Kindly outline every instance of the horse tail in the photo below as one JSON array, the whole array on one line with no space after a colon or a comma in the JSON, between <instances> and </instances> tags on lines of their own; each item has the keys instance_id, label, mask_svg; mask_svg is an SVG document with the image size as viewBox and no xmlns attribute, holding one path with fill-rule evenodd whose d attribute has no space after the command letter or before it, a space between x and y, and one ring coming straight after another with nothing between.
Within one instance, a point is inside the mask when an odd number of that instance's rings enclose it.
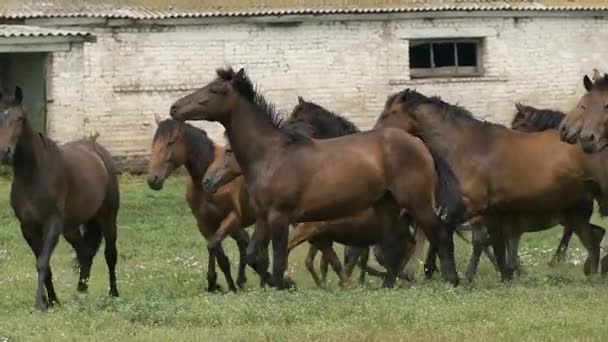
<instances>
[{"instance_id":1,"label":"horse tail","mask_svg":"<svg viewBox=\"0 0 608 342\"><path fill-rule=\"evenodd\" d=\"M466 215L466 207L463 200L459 181L450 165L439 153L431 148L428 148L434 160L434 164L438 179L438 185L436 188L436 209L442 222L448 226L453 227L460 223L464 222Z\"/></svg>"}]
</instances>

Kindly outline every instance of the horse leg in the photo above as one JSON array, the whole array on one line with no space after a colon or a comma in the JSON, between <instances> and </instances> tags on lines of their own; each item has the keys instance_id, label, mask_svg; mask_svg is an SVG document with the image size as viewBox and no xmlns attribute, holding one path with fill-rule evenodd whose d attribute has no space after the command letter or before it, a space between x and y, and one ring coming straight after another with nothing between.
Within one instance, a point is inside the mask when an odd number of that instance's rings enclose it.
<instances>
[{"instance_id":1,"label":"horse leg","mask_svg":"<svg viewBox=\"0 0 608 342\"><path fill-rule=\"evenodd\" d=\"M368 246L367 248L364 248L360 249L359 266L360 269L359 280L358 279L359 284L365 284L366 273L368 273L368 263L370 250Z\"/></svg>"},{"instance_id":2,"label":"horse leg","mask_svg":"<svg viewBox=\"0 0 608 342\"><path fill-rule=\"evenodd\" d=\"M239 251L239 261L237 282L237 286L242 289L247 281L246 274L246 261L245 263L246 256L246 252L247 246L249 242L249 236L244 229L239 229L230 236L236 241Z\"/></svg>"},{"instance_id":3,"label":"horse leg","mask_svg":"<svg viewBox=\"0 0 608 342\"><path fill-rule=\"evenodd\" d=\"M23 236L26 241L30 247L37 261L42 249L43 241L38 231L39 227L21 225L22 231ZM46 289L48 293L49 298L54 298L54 302L58 302L54 289L53 284L48 282L45 278L45 283ZM49 302L45 293L43 296L43 302L47 303Z\"/></svg>"},{"instance_id":4,"label":"horse leg","mask_svg":"<svg viewBox=\"0 0 608 342\"><path fill-rule=\"evenodd\" d=\"M256 273L260 277L261 287L265 284L270 284L271 279L268 270L267 253L268 255L267 248L265 254L263 251L263 246L268 244L268 235L269 231L266 219L256 219L256 226L252 235L250 242L247 247L246 258L247 263Z\"/></svg>"},{"instance_id":5,"label":"horse leg","mask_svg":"<svg viewBox=\"0 0 608 342\"><path fill-rule=\"evenodd\" d=\"M584 272L587 276L598 272L600 251L600 243L601 241L597 239L591 228L590 224L588 222L577 225L575 232L588 252L588 256L584 264Z\"/></svg>"},{"instance_id":6,"label":"horse leg","mask_svg":"<svg viewBox=\"0 0 608 342\"><path fill-rule=\"evenodd\" d=\"M269 255L269 240L266 240L260 245L257 259L257 263L261 269L266 270L268 270L270 264ZM260 277L260 287L264 288L266 286L268 277L265 281L264 279Z\"/></svg>"},{"instance_id":7,"label":"horse leg","mask_svg":"<svg viewBox=\"0 0 608 342\"><path fill-rule=\"evenodd\" d=\"M330 261L325 255L323 253L320 261L320 268L321 280L323 284L326 284L327 282L327 277L328 269Z\"/></svg>"},{"instance_id":8,"label":"horse leg","mask_svg":"<svg viewBox=\"0 0 608 342\"><path fill-rule=\"evenodd\" d=\"M208 286L207 291L211 293L221 291L221 288L217 282L216 263L215 255L207 248L208 253L208 257L207 278Z\"/></svg>"},{"instance_id":9,"label":"horse leg","mask_svg":"<svg viewBox=\"0 0 608 342\"><path fill-rule=\"evenodd\" d=\"M488 226L488 231L490 239L494 252L501 275L501 281L507 281L512 279L512 274L509 270L506 260L506 242L502 230L503 226L497 223L493 223Z\"/></svg>"},{"instance_id":10,"label":"horse leg","mask_svg":"<svg viewBox=\"0 0 608 342\"><path fill-rule=\"evenodd\" d=\"M272 284L278 289L286 289L294 286L292 280L286 281L284 273L285 273L287 265L288 257L287 245L289 232L288 229L289 225L289 221L287 216L277 211L274 211L269 214L268 223L269 225L273 249L272 280Z\"/></svg>"},{"instance_id":11,"label":"horse leg","mask_svg":"<svg viewBox=\"0 0 608 342\"><path fill-rule=\"evenodd\" d=\"M569 244L571 238L575 230L568 226L564 226L563 233L559 243L556 251L549 264L549 265L553 266L564 261L566 258L566 254Z\"/></svg>"},{"instance_id":12,"label":"horse leg","mask_svg":"<svg viewBox=\"0 0 608 342\"><path fill-rule=\"evenodd\" d=\"M490 244L489 238L487 232L483 226L479 225L473 225L472 234L472 252L466 274L466 278L469 283L473 282L477 271L479 262L484 249L486 247Z\"/></svg>"},{"instance_id":13,"label":"horse leg","mask_svg":"<svg viewBox=\"0 0 608 342\"><path fill-rule=\"evenodd\" d=\"M423 255L428 254L428 241L424 233L421 228L416 228L415 235L415 244L414 251L407 263L404 270L404 275L406 280L413 281L418 268L418 260L422 259Z\"/></svg>"},{"instance_id":14,"label":"horse leg","mask_svg":"<svg viewBox=\"0 0 608 342\"><path fill-rule=\"evenodd\" d=\"M339 284L341 287L345 287L348 285L348 281L343 271L342 265L338 257L333 248L332 242L328 240L319 241L314 244L323 254L323 258L326 258L329 262L331 264L332 268L339 278Z\"/></svg>"},{"instance_id":15,"label":"horse leg","mask_svg":"<svg viewBox=\"0 0 608 342\"><path fill-rule=\"evenodd\" d=\"M518 254L519 244L522 235L519 235L514 237L510 237L506 240L507 254L507 263L510 270L516 272L520 277L522 274L522 268Z\"/></svg>"},{"instance_id":16,"label":"horse leg","mask_svg":"<svg viewBox=\"0 0 608 342\"><path fill-rule=\"evenodd\" d=\"M88 289L88 284L93 258L101 242L101 232L98 225L94 225L93 223L90 223L85 226L85 231L81 234L79 227L75 226L68 226L64 227L64 236L76 252L79 265L79 278L77 286L77 292L86 292Z\"/></svg>"},{"instance_id":17,"label":"horse leg","mask_svg":"<svg viewBox=\"0 0 608 342\"><path fill-rule=\"evenodd\" d=\"M241 229L241 224L238 215L233 211L223 219L219 227L211 239L208 245L209 250L214 254L220 268L224 274L228 286L231 291L236 292L237 290L231 272L230 262L223 249L222 242L230 233L235 232Z\"/></svg>"},{"instance_id":18,"label":"horse leg","mask_svg":"<svg viewBox=\"0 0 608 342\"><path fill-rule=\"evenodd\" d=\"M424 268L425 278L430 280L437 269L436 258L437 260L437 249L436 242L429 244L429 248L427 253L427 257L425 261Z\"/></svg>"},{"instance_id":19,"label":"horse leg","mask_svg":"<svg viewBox=\"0 0 608 342\"><path fill-rule=\"evenodd\" d=\"M214 256L221 270L225 277L229 290L236 293L237 289L232 277L229 258L226 255L224 251L221 243L215 245L209 249Z\"/></svg>"},{"instance_id":20,"label":"horse leg","mask_svg":"<svg viewBox=\"0 0 608 342\"><path fill-rule=\"evenodd\" d=\"M42 244L42 248L38 257L36 265L38 274L38 283L36 299L36 307L41 310L46 310L49 304L50 305L57 300L54 292L54 287L52 281L52 274L50 266L50 262L51 256L58 242L59 237L61 234L63 223L61 219L57 216L51 216L43 226L43 230L44 238ZM45 286L49 296L48 303L45 299Z\"/></svg>"},{"instance_id":21,"label":"horse leg","mask_svg":"<svg viewBox=\"0 0 608 342\"><path fill-rule=\"evenodd\" d=\"M119 297L119 292L117 288L116 268L117 260L117 250L116 246L117 234L117 226L116 222L117 208L116 210L100 219L97 223L100 225L104 240L105 247L104 250L104 256L108 270L109 288L109 295L113 297Z\"/></svg>"},{"instance_id":22,"label":"horse leg","mask_svg":"<svg viewBox=\"0 0 608 342\"><path fill-rule=\"evenodd\" d=\"M314 260L318 251L318 249L314 244L313 242L310 242L310 246L305 261L305 265L312 277L318 287L323 287L323 283L316 272L314 265Z\"/></svg>"}]
</instances>

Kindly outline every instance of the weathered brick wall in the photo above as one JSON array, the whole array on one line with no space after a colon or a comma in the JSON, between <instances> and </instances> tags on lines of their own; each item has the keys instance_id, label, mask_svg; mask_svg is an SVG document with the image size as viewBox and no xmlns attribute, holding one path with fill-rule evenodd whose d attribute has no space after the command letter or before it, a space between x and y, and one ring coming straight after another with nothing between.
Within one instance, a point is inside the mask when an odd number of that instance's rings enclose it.
<instances>
[{"instance_id":1,"label":"weathered brick wall","mask_svg":"<svg viewBox=\"0 0 608 342\"><path fill-rule=\"evenodd\" d=\"M379 21L310 22L295 26L272 26L261 24L194 25L157 28L96 28L97 42L71 52L54 54L48 92L53 102L48 106L50 134L60 140L73 139L94 131L102 133L99 140L117 156L126 160L140 160L147 155L155 127L154 113L167 116L170 103L214 78L214 68L228 64L245 67L270 100L286 111L291 110L299 95L346 115L363 128L371 128L388 95L409 86L428 94L438 94L448 101L464 105L480 117L503 123L510 121L516 100L538 106L568 109L582 93L582 74L606 65L605 58L608 54L608 20L588 18L514 18ZM408 66L408 38L464 37L481 34L486 37L483 58L485 77L460 79L410 80ZM220 125L200 122L216 140L223 141Z\"/></svg>"}]
</instances>

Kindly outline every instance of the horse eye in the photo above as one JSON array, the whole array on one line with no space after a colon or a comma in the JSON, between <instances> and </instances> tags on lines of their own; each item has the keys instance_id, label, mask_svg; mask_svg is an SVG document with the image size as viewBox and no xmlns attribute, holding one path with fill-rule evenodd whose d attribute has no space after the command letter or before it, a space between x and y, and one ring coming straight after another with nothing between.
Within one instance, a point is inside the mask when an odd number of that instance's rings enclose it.
<instances>
[{"instance_id":1,"label":"horse eye","mask_svg":"<svg viewBox=\"0 0 608 342\"><path fill-rule=\"evenodd\" d=\"M608 111L608 105L607 103L604 107L604 109L607 109Z\"/></svg>"},{"instance_id":2,"label":"horse eye","mask_svg":"<svg viewBox=\"0 0 608 342\"><path fill-rule=\"evenodd\" d=\"M168 142L167 145L170 146L174 144L175 142L175 140L172 140Z\"/></svg>"}]
</instances>

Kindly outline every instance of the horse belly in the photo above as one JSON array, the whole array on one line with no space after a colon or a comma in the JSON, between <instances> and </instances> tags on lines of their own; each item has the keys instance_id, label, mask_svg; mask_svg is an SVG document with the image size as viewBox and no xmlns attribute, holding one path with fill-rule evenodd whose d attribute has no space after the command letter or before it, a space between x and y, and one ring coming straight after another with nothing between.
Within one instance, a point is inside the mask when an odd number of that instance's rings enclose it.
<instances>
[{"instance_id":1,"label":"horse belly","mask_svg":"<svg viewBox=\"0 0 608 342\"><path fill-rule=\"evenodd\" d=\"M320 221L344 217L350 215L373 205L387 190L384 180L379 177L373 176L345 177L325 177L325 172L320 172L311 178L306 187L302 192L295 210L294 216L298 222Z\"/></svg>"},{"instance_id":2,"label":"horse belly","mask_svg":"<svg viewBox=\"0 0 608 342\"><path fill-rule=\"evenodd\" d=\"M382 229L379 224L373 208L368 208L353 215L339 219L324 222L321 228L323 232L319 234L319 238L324 239L328 239L335 242L347 245L358 246L367 246L376 244L380 242Z\"/></svg>"}]
</instances>

